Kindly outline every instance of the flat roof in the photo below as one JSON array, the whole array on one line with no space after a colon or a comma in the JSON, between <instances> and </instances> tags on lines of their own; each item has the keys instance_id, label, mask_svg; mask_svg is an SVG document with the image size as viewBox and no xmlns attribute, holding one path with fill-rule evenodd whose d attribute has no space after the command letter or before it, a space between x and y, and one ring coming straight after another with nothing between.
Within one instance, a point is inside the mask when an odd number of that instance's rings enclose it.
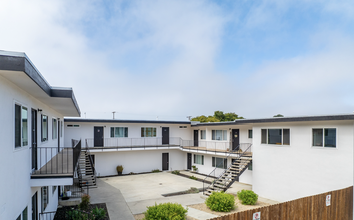
<instances>
[{"instance_id":1,"label":"flat roof","mask_svg":"<svg viewBox=\"0 0 354 220\"><path fill-rule=\"evenodd\" d=\"M27 56L25 53L17 52L13 52L0 50L0 76L2 76L33 96L42 102L47 104L65 116L80 116L81 113L72 88L52 87L45 79Z\"/></svg>"},{"instance_id":2,"label":"flat roof","mask_svg":"<svg viewBox=\"0 0 354 220\"><path fill-rule=\"evenodd\" d=\"M202 123L198 123L191 126L212 126L233 125L251 124L256 123L267 123L288 122L295 122L316 121L322 121L343 120L354 120L354 114L343 114L341 115L328 115L310 116L306 116L284 117L274 117L270 118L248 119L236 119L235 121L225 122L218 122Z\"/></svg>"},{"instance_id":3,"label":"flat roof","mask_svg":"<svg viewBox=\"0 0 354 220\"><path fill-rule=\"evenodd\" d=\"M64 122L72 122L97 123L136 123L155 124L191 124L191 122L189 121L171 121L153 120L131 120L113 119L94 119L76 118L64 118Z\"/></svg>"}]
</instances>

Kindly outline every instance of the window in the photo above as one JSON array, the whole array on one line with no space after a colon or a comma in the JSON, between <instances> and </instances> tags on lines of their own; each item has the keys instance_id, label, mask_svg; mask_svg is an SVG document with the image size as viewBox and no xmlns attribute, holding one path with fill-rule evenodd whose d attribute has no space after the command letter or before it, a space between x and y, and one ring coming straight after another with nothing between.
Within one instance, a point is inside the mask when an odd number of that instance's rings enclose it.
<instances>
[{"instance_id":1,"label":"window","mask_svg":"<svg viewBox=\"0 0 354 220\"><path fill-rule=\"evenodd\" d=\"M197 164L204 165L204 156L202 155L198 155L194 154L194 163Z\"/></svg>"},{"instance_id":2,"label":"window","mask_svg":"<svg viewBox=\"0 0 354 220\"><path fill-rule=\"evenodd\" d=\"M212 167L222 168L223 169L227 169L227 159L224 158L212 157Z\"/></svg>"},{"instance_id":3,"label":"window","mask_svg":"<svg viewBox=\"0 0 354 220\"><path fill-rule=\"evenodd\" d=\"M248 130L248 138L253 138L253 130Z\"/></svg>"},{"instance_id":4,"label":"window","mask_svg":"<svg viewBox=\"0 0 354 220\"><path fill-rule=\"evenodd\" d=\"M27 212L28 208L26 207L23 211L16 219L17 220L28 220L28 210Z\"/></svg>"},{"instance_id":5,"label":"window","mask_svg":"<svg viewBox=\"0 0 354 220\"><path fill-rule=\"evenodd\" d=\"M187 126L179 126L179 128L187 128Z\"/></svg>"},{"instance_id":6,"label":"window","mask_svg":"<svg viewBox=\"0 0 354 220\"><path fill-rule=\"evenodd\" d=\"M49 201L48 190L48 186L43 186L45 187L41 187L41 211L44 212L47 206Z\"/></svg>"},{"instance_id":7,"label":"window","mask_svg":"<svg viewBox=\"0 0 354 220\"><path fill-rule=\"evenodd\" d=\"M22 220L27 220L28 218L28 214L27 207L23 210L22 215Z\"/></svg>"},{"instance_id":8,"label":"window","mask_svg":"<svg viewBox=\"0 0 354 220\"><path fill-rule=\"evenodd\" d=\"M227 130L212 130L212 140L227 140Z\"/></svg>"},{"instance_id":9,"label":"window","mask_svg":"<svg viewBox=\"0 0 354 220\"><path fill-rule=\"evenodd\" d=\"M264 144L285 145L290 145L290 129L261 129L261 143Z\"/></svg>"},{"instance_id":10,"label":"window","mask_svg":"<svg viewBox=\"0 0 354 220\"><path fill-rule=\"evenodd\" d=\"M322 129L322 128L320 129L314 129L312 130L313 136L313 141L312 145L314 146L325 147L330 147L335 148L336 146L336 129L334 128L326 128Z\"/></svg>"},{"instance_id":11,"label":"window","mask_svg":"<svg viewBox=\"0 0 354 220\"><path fill-rule=\"evenodd\" d=\"M15 105L15 148L18 148L22 146L27 146L28 144L28 111L26 107L16 104Z\"/></svg>"},{"instance_id":12,"label":"window","mask_svg":"<svg viewBox=\"0 0 354 220\"><path fill-rule=\"evenodd\" d=\"M252 161L249 163L248 170L252 171L253 169L253 165Z\"/></svg>"},{"instance_id":13,"label":"window","mask_svg":"<svg viewBox=\"0 0 354 220\"><path fill-rule=\"evenodd\" d=\"M48 139L48 116L46 115L42 115L41 124L41 135L42 139L41 137L42 142L47 141Z\"/></svg>"},{"instance_id":14,"label":"window","mask_svg":"<svg viewBox=\"0 0 354 220\"><path fill-rule=\"evenodd\" d=\"M128 127L111 127L111 137L128 137Z\"/></svg>"},{"instance_id":15,"label":"window","mask_svg":"<svg viewBox=\"0 0 354 220\"><path fill-rule=\"evenodd\" d=\"M52 139L57 139L57 119L52 119Z\"/></svg>"},{"instance_id":16,"label":"window","mask_svg":"<svg viewBox=\"0 0 354 220\"><path fill-rule=\"evenodd\" d=\"M201 130L201 139L204 139L205 141L206 137L206 130Z\"/></svg>"},{"instance_id":17,"label":"window","mask_svg":"<svg viewBox=\"0 0 354 220\"><path fill-rule=\"evenodd\" d=\"M156 128L150 127L142 127L141 130L141 137L156 137Z\"/></svg>"},{"instance_id":18,"label":"window","mask_svg":"<svg viewBox=\"0 0 354 220\"><path fill-rule=\"evenodd\" d=\"M81 126L78 125L74 125L70 124L66 126L69 127L76 127L76 128Z\"/></svg>"}]
</instances>

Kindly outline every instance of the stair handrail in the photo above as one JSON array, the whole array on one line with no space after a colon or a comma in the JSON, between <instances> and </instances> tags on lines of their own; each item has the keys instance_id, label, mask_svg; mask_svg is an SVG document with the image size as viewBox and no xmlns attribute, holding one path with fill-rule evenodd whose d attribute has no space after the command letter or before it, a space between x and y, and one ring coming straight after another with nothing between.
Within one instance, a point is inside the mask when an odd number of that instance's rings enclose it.
<instances>
[{"instance_id":1,"label":"stair handrail","mask_svg":"<svg viewBox=\"0 0 354 220\"><path fill-rule=\"evenodd\" d=\"M223 164L225 159L227 160L231 155L232 154L236 154L234 153L240 150L240 148L241 144L239 144L234 150L230 152L226 158L224 158L224 160L217 165L216 166L214 170L209 173L210 174L206 176L203 181L203 195L205 191L205 190L209 188L212 184L213 186L214 181L211 183L206 187L204 187L204 185L206 181L207 178L210 178L212 173L216 171L220 166L222 164ZM243 151L242 154L238 154L238 155L235 159L241 158L251 147L253 145L250 143L243 143L245 144L249 144L249 145L246 150ZM217 180L233 165L232 161L231 164L225 169L224 170L215 180Z\"/></svg>"},{"instance_id":2,"label":"stair handrail","mask_svg":"<svg viewBox=\"0 0 354 220\"><path fill-rule=\"evenodd\" d=\"M96 181L96 179L97 173L94 166L93 167L93 162L91 156L88 146L87 139L86 140L86 151L89 157L88 156L90 164L94 174L95 183Z\"/></svg>"}]
</instances>

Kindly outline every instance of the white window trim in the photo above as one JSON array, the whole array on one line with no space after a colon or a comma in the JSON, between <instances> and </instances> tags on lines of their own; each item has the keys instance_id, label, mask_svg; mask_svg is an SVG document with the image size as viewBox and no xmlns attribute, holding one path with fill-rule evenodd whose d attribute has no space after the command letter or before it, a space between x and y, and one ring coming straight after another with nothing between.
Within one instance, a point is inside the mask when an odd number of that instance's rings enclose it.
<instances>
[{"instance_id":1,"label":"white window trim","mask_svg":"<svg viewBox=\"0 0 354 220\"><path fill-rule=\"evenodd\" d=\"M290 147L291 145L292 140L291 135L291 129L286 127L282 128L280 128L276 127L278 128L261 128L261 139L260 137L261 145L275 146L280 147ZM271 129L281 129L282 131L281 145L275 144L268 144L268 130ZM283 130L285 129L289 129L289 136L290 140L289 145L285 145L283 144L284 134ZM262 131L263 129L267 130L266 141L266 143L262 143Z\"/></svg>"},{"instance_id":2,"label":"white window trim","mask_svg":"<svg viewBox=\"0 0 354 220\"><path fill-rule=\"evenodd\" d=\"M52 123L52 127L51 125L52 129L52 133L51 131L52 135L52 140L57 140L59 138L58 135L58 118L52 117L52 121L51 119ZM53 121L56 120L56 127L55 125L56 129L56 138L53 138L54 130L53 131L54 125Z\"/></svg>"},{"instance_id":3,"label":"white window trim","mask_svg":"<svg viewBox=\"0 0 354 220\"><path fill-rule=\"evenodd\" d=\"M31 128L29 128L30 123L29 114L29 109L30 109L27 105L20 102L21 101L14 100L13 102L13 106L12 115L13 113L12 119L15 120L15 105L19 105L21 108L21 121L20 119L21 125L21 136L20 134L21 140L21 145L20 147L16 147L15 138L15 124L13 120L12 126L13 138L12 137L13 144L12 144L14 152L15 151L19 151L25 149L27 149L30 145L30 135L29 130L30 132ZM23 146L23 136L22 129L23 131L22 118L22 107L28 108L27 109L27 145Z\"/></svg>"},{"instance_id":4,"label":"white window trim","mask_svg":"<svg viewBox=\"0 0 354 220\"><path fill-rule=\"evenodd\" d=\"M310 145L311 147L309 148L314 149L321 149L334 150L338 150L338 127L314 127L312 128L311 129L311 141ZM324 144L325 143L324 140L325 136L324 133L324 129L336 129L336 147L325 147ZM313 146L313 129L322 129L323 131L323 136L322 140L323 146Z\"/></svg>"}]
</instances>

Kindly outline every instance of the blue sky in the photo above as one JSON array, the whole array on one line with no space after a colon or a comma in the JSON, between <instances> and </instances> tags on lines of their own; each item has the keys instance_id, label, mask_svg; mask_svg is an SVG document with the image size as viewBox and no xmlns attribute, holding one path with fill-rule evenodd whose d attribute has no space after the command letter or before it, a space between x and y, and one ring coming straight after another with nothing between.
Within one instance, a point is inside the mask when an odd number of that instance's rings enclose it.
<instances>
[{"instance_id":1,"label":"blue sky","mask_svg":"<svg viewBox=\"0 0 354 220\"><path fill-rule=\"evenodd\" d=\"M237 1L164 1L160 0L152 1L15 1L0 2L0 49L4 50L25 52L51 85L73 87L84 118L111 118L114 110L117 118L126 119L186 120L186 116L211 115L216 110L236 113L246 118L270 117L279 113L288 116L353 113L354 109L353 95L354 87L354 2L347 0L332 1L314 0L282 1L278 0L258 1L241 0Z\"/></svg>"}]
</instances>

